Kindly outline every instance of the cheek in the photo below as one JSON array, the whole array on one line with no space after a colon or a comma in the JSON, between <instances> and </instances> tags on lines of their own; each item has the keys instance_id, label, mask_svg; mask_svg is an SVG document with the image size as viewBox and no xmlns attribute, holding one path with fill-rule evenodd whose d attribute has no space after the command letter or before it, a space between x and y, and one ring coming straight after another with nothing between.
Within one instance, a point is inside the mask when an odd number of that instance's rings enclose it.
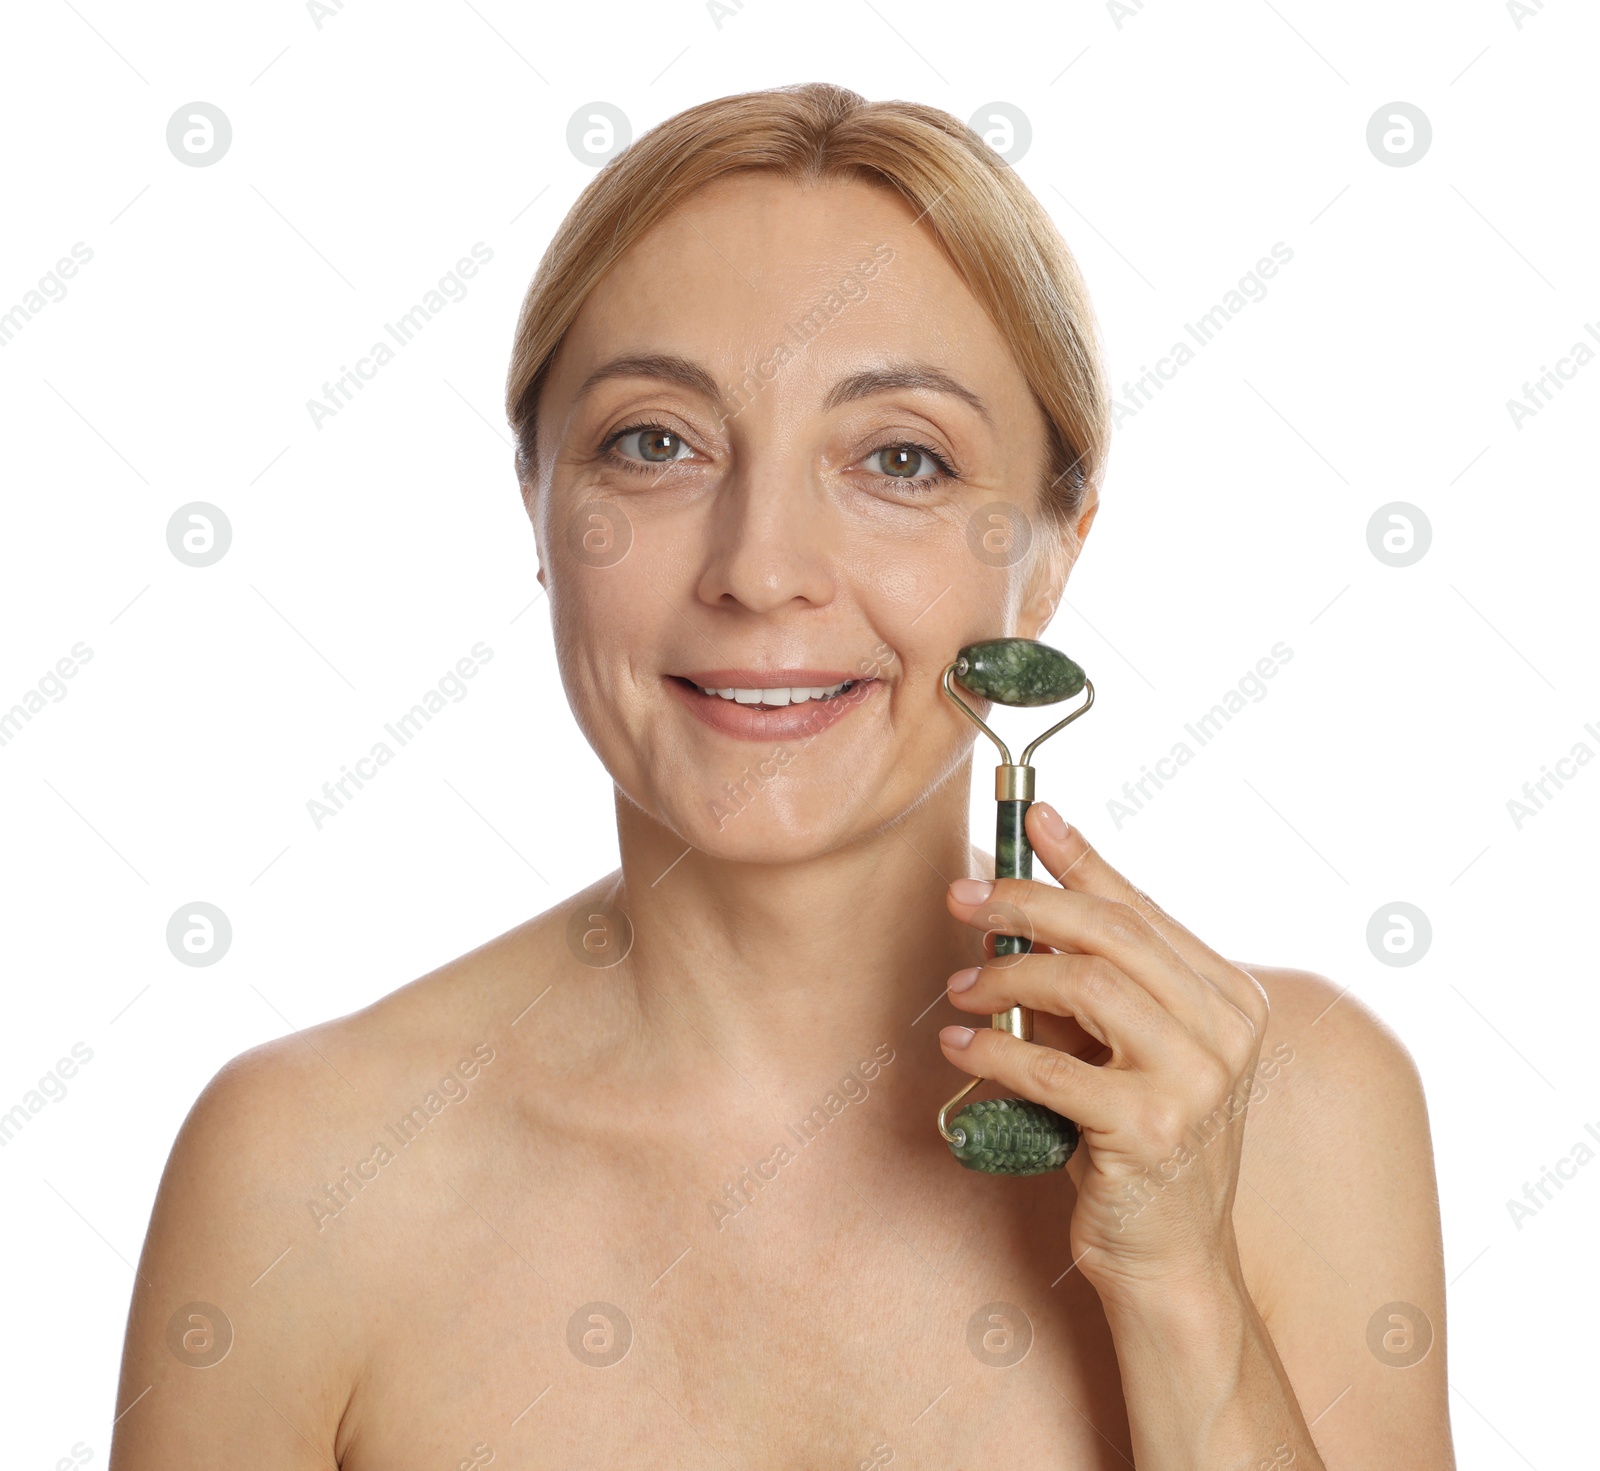
<instances>
[{"instance_id":1,"label":"cheek","mask_svg":"<svg viewBox=\"0 0 1600 1471\"><path fill-rule=\"evenodd\" d=\"M632 714L639 702L638 680L654 665L653 651L660 647L659 623L668 610L652 590L647 568L636 547L616 565L584 565L563 548L553 553L547 572L551 625L561 679L574 716L598 752L609 753L617 732L636 724Z\"/></svg>"},{"instance_id":2,"label":"cheek","mask_svg":"<svg viewBox=\"0 0 1600 1471\"><path fill-rule=\"evenodd\" d=\"M973 557L962 528L949 528L941 538L923 538L914 546L879 541L849 569L850 584L865 611L869 628L893 653L905 716L915 706L949 704L937 685L942 671L964 644L1011 632L1020 599L1020 569L991 565Z\"/></svg>"}]
</instances>

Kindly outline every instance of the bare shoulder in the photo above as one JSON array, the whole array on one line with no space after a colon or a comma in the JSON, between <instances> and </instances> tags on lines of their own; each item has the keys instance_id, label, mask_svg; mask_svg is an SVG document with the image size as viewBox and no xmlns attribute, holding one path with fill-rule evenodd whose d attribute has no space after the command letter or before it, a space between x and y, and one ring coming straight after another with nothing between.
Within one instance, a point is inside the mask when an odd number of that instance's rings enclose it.
<instances>
[{"instance_id":1,"label":"bare shoulder","mask_svg":"<svg viewBox=\"0 0 1600 1471\"><path fill-rule=\"evenodd\" d=\"M324 1466L336 1456L341 1423L371 1345L365 1336L373 1315L350 1311L352 1302L380 1301L388 1241L404 1221L402 1178L415 1171L416 1140L446 1133L466 1147L488 1112L465 1104L505 1058L517 1013L536 1000L553 965L570 900L354 1012L250 1049L226 1063L202 1090L179 1131L162 1176L135 1281L117 1401L111 1471L138 1471L223 1454L267 1469ZM383 1210L362 1204L374 1194L388 1197Z\"/></svg>"},{"instance_id":2,"label":"bare shoulder","mask_svg":"<svg viewBox=\"0 0 1600 1471\"><path fill-rule=\"evenodd\" d=\"M1431 1181L1431 1135L1421 1078L1410 1053L1393 1029L1347 988L1311 971L1249 964L1240 966L1256 979L1268 997L1270 1013L1262 1041L1245 1147L1282 1188L1314 1198L1322 1186L1333 1185L1348 1211L1361 1205L1360 1173L1381 1158L1391 1161L1403 1155L1407 1166L1424 1165Z\"/></svg>"},{"instance_id":3,"label":"bare shoulder","mask_svg":"<svg viewBox=\"0 0 1600 1471\"><path fill-rule=\"evenodd\" d=\"M1331 1411L1313 1432L1329 1464L1370 1464L1392 1455L1408 1466L1450 1467L1442 1242L1430 1126L1423 1084L1410 1053L1394 1031L1347 989L1312 971L1242 964L1264 989L1271 1007L1248 1109L1234 1219L1248 1281L1309 1421L1352 1387L1360 1391L1360 1413Z\"/></svg>"}]
</instances>

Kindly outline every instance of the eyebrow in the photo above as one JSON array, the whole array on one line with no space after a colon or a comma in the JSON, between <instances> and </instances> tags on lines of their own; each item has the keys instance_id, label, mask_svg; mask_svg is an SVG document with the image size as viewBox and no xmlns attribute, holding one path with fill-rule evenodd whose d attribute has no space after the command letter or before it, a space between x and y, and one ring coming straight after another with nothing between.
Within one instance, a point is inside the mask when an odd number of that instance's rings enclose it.
<instances>
[{"instance_id":1,"label":"eyebrow","mask_svg":"<svg viewBox=\"0 0 1600 1471\"><path fill-rule=\"evenodd\" d=\"M993 428L993 419L983 399L945 372L930 365L914 363L898 363L853 374L836 384L824 400L824 407L830 410L851 401L894 389L913 389L940 393L955 397L967 403Z\"/></svg>"},{"instance_id":2,"label":"eyebrow","mask_svg":"<svg viewBox=\"0 0 1600 1471\"><path fill-rule=\"evenodd\" d=\"M574 402L582 399L601 383L616 378L645 377L662 379L675 382L715 402L721 402L721 393L714 379L705 369L688 359L675 354L624 354L603 364L591 372L574 395Z\"/></svg>"},{"instance_id":3,"label":"eyebrow","mask_svg":"<svg viewBox=\"0 0 1600 1471\"><path fill-rule=\"evenodd\" d=\"M928 364L900 362L855 373L837 382L825 397L823 406L826 411L881 392L908 389L940 393L965 401L993 428L993 418L983 399L943 370ZM650 353L621 355L597 367L588 375L574 396L577 402L601 383L615 378L646 377L674 382L720 405L723 395L712 375L700 365L679 355Z\"/></svg>"}]
</instances>

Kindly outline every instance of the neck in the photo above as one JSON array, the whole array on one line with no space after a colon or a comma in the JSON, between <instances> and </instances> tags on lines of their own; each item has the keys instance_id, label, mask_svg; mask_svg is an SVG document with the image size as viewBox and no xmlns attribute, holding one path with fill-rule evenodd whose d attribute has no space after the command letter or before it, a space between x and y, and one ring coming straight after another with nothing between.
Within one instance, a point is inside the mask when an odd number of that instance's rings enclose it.
<instances>
[{"instance_id":1,"label":"neck","mask_svg":"<svg viewBox=\"0 0 1600 1471\"><path fill-rule=\"evenodd\" d=\"M944 895L950 880L978 873L968 827L969 759L912 811L835 851L795 862L754 863L723 860L694 849L618 793L617 816L622 865L615 900L633 923L634 941L621 980L633 993L642 1039L660 1048L681 1046L692 1030L727 1064L710 1088L752 1086L763 1096L803 1095L886 1042L907 1062L899 1077L927 1069L950 1072L933 1039L940 1019L935 1008L950 972L982 959L982 935L949 916ZM683 1049L704 1061L699 1044Z\"/></svg>"}]
</instances>

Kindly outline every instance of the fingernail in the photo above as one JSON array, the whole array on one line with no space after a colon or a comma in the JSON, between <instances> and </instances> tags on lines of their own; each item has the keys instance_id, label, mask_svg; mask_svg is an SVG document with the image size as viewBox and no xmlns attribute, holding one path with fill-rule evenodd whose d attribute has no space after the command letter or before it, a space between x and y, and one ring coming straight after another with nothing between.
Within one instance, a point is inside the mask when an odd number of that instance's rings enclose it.
<instances>
[{"instance_id":1,"label":"fingernail","mask_svg":"<svg viewBox=\"0 0 1600 1471\"><path fill-rule=\"evenodd\" d=\"M1046 835L1056 841L1064 841L1068 835L1068 827L1058 812L1048 803L1034 802L1031 809L1038 814L1038 822Z\"/></svg>"},{"instance_id":2,"label":"fingernail","mask_svg":"<svg viewBox=\"0 0 1600 1471\"><path fill-rule=\"evenodd\" d=\"M994 882L969 878L963 878L952 882L949 890L958 903L970 905L980 904L989 898L994 888Z\"/></svg>"},{"instance_id":3,"label":"fingernail","mask_svg":"<svg viewBox=\"0 0 1600 1471\"><path fill-rule=\"evenodd\" d=\"M961 1026L948 1026L941 1029L940 1034L940 1040L947 1046L958 1050L967 1048L975 1034L972 1028Z\"/></svg>"},{"instance_id":4,"label":"fingernail","mask_svg":"<svg viewBox=\"0 0 1600 1471\"><path fill-rule=\"evenodd\" d=\"M949 992L956 993L963 992L971 988L977 982L981 968L977 967L970 967L957 972L951 977L947 988Z\"/></svg>"}]
</instances>

